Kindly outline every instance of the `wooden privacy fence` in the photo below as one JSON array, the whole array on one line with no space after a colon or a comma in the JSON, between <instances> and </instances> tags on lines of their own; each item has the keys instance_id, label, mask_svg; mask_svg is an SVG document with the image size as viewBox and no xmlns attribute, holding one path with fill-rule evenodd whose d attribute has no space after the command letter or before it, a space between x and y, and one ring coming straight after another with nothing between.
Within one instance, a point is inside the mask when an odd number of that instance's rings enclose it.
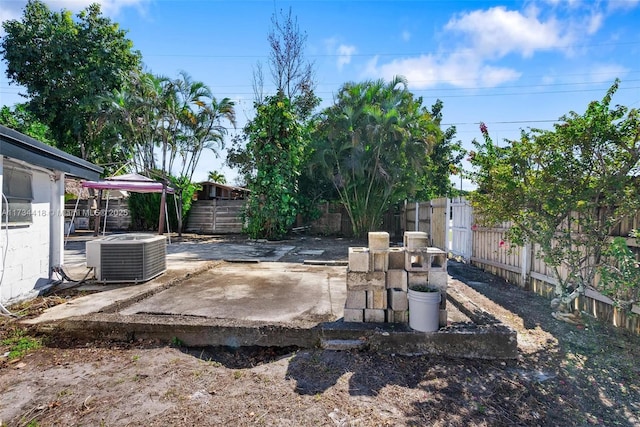
<instances>
[{"instance_id":1,"label":"wooden privacy fence","mask_svg":"<svg viewBox=\"0 0 640 427\"><path fill-rule=\"evenodd\" d=\"M403 231L422 231L428 234L430 241L430 245L450 252L457 256L461 256L467 259L471 256L472 221L473 217L470 204L463 198L448 199L443 197L426 202L406 202L402 213L401 222L403 226Z\"/></svg>"},{"instance_id":2,"label":"wooden privacy fence","mask_svg":"<svg viewBox=\"0 0 640 427\"><path fill-rule=\"evenodd\" d=\"M513 247L504 239L510 225L506 223L496 227L480 227L474 224L473 211L468 201L463 198L437 199L428 202L406 203L402 219L405 231L423 231L428 233L433 245L447 251L454 256L463 258L463 260L519 286L547 297L554 295L556 281L552 269L538 256L539 250L538 245L529 245L522 247ZM634 305L631 314L615 307L611 299L589 288L575 303L575 308L587 312L595 317L640 334L640 305ZM635 217L626 219L617 228L612 236L628 236L631 230L640 227L640 212ZM640 256L640 248L633 239L627 239L628 244L636 254Z\"/></svg>"},{"instance_id":3,"label":"wooden privacy fence","mask_svg":"<svg viewBox=\"0 0 640 427\"><path fill-rule=\"evenodd\" d=\"M94 221L99 220L100 231L104 228L108 230L129 230L131 223L131 218L127 200L122 198L116 199L102 199L100 205L100 210L96 212L96 203L92 203L94 200L71 200L65 203L65 221L69 223L73 220L75 230L90 230L94 229Z\"/></svg>"},{"instance_id":4,"label":"wooden privacy fence","mask_svg":"<svg viewBox=\"0 0 640 427\"><path fill-rule=\"evenodd\" d=\"M193 202L188 218L185 230L189 232L194 232L206 234L225 234L240 233L242 229L241 211L245 203L245 200L234 200L214 199L212 200L198 200Z\"/></svg>"},{"instance_id":5,"label":"wooden privacy fence","mask_svg":"<svg viewBox=\"0 0 640 427\"><path fill-rule=\"evenodd\" d=\"M444 198L439 198L426 202L406 202L402 211L402 216L401 221L404 226L402 231L419 231L427 233L429 237L431 246L438 247L444 249L447 247L446 235L448 228L447 224L449 219L448 212L448 199Z\"/></svg>"},{"instance_id":6,"label":"wooden privacy fence","mask_svg":"<svg viewBox=\"0 0 640 427\"><path fill-rule=\"evenodd\" d=\"M471 263L514 284L548 297L553 297L556 283L552 269L538 256L539 250L538 245L527 245L523 247L509 247L504 238L508 227L488 228L476 227L473 232L473 254L470 259ZM640 333L640 306L634 304L631 314L615 307L611 299L592 289L587 289L584 295L578 298L575 302L574 308L588 313L613 325L627 329L636 333ZM629 246L635 246L635 242L628 240ZM560 273L565 274L566 270L561 269ZM635 250L640 249L636 245Z\"/></svg>"}]
</instances>

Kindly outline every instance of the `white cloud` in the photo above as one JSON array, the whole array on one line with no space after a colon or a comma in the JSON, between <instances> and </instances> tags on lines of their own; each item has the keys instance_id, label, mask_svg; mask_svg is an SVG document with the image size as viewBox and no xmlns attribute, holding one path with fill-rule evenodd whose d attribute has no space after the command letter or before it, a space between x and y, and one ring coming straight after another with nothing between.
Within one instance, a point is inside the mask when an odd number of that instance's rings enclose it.
<instances>
[{"instance_id":1,"label":"white cloud","mask_svg":"<svg viewBox=\"0 0 640 427\"><path fill-rule=\"evenodd\" d=\"M129 7L135 7L141 10L148 4L150 0L57 0L53 1L45 1L51 10L57 11L63 9L65 9L77 12L87 7L93 3L97 3L101 5L101 9L104 14L108 16L112 16L117 15L122 8Z\"/></svg>"},{"instance_id":2,"label":"white cloud","mask_svg":"<svg viewBox=\"0 0 640 427\"><path fill-rule=\"evenodd\" d=\"M589 71L589 80L592 82L603 82L609 81L613 82L616 78L621 78L628 74L629 70L625 67L615 64L600 64L591 67Z\"/></svg>"},{"instance_id":3,"label":"white cloud","mask_svg":"<svg viewBox=\"0 0 640 427\"><path fill-rule=\"evenodd\" d=\"M458 87L495 86L510 81L516 80L520 77L520 73L510 68L484 65L472 50L461 50L448 56L422 55L418 57L395 60L389 63L379 65L377 57L368 63L365 72L367 76L379 76L387 80L397 75L405 76L411 88L420 89L432 87L444 83Z\"/></svg>"},{"instance_id":4,"label":"white cloud","mask_svg":"<svg viewBox=\"0 0 640 427\"><path fill-rule=\"evenodd\" d=\"M488 66L488 65L480 68L478 75L478 79L481 86L494 87L506 82L517 80L522 74L513 69Z\"/></svg>"},{"instance_id":5,"label":"white cloud","mask_svg":"<svg viewBox=\"0 0 640 427\"><path fill-rule=\"evenodd\" d=\"M611 11L616 10L628 10L636 8L640 5L640 0L609 0L607 4L607 8Z\"/></svg>"},{"instance_id":6,"label":"white cloud","mask_svg":"<svg viewBox=\"0 0 640 427\"><path fill-rule=\"evenodd\" d=\"M342 44L335 50L338 56L337 63L337 68L341 71L343 67L351 62L351 58L354 53L356 53L356 47L352 45L346 45Z\"/></svg>"},{"instance_id":7,"label":"white cloud","mask_svg":"<svg viewBox=\"0 0 640 427\"><path fill-rule=\"evenodd\" d=\"M501 6L484 10L480 10L465 14L451 20L445 26L446 30L466 35L469 44L481 55L488 58L500 58L511 53L517 53L526 58L531 57L536 50L563 49L576 38L569 33L566 26L552 17L545 21L541 21L538 17L535 9L531 8L524 14L518 11L511 11Z\"/></svg>"},{"instance_id":8,"label":"white cloud","mask_svg":"<svg viewBox=\"0 0 640 427\"><path fill-rule=\"evenodd\" d=\"M544 2L553 6L557 6L562 5L562 6L566 5L571 8L579 6L582 2L581 0L544 0Z\"/></svg>"},{"instance_id":9,"label":"white cloud","mask_svg":"<svg viewBox=\"0 0 640 427\"><path fill-rule=\"evenodd\" d=\"M530 2L523 10L510 10L503 6L471 11L454 16L443 28L443 40L447 41L446 48L434 53L413 57L397 59L384 63L378 57L368 63L364 73L367 78L381 77L388 79L398 74L406 76L412 87L420 88L432 87L439 84L447 84L458 87L493 87L520 79L522 73L511 65L509 56L515 55L528 60L538 53L554 51L567 55L574 55L576 46L584 42L585 35L595 34L603 25L606 16L592 2L547 0L545 9L540 3ZM570 13L555 14L556 7Z\"/></svg>"},{"instance_id":10,"label":"white cloud","mask_svg":"<svg viewBox=\"0 0 640 427\"><path fill-rule=\"evenodd\" d=\"M549 72L549 73L544 75L541 80L542 84L547 85L554 84L557 80L557 73L554 71Z\"/></svg>"},{"instance_id":11,"label":"white cloud","mask_svg":"<svg viewBox=\"0 0 640 427\"><path fill-rule=\"evenodd\" d=\"M602 27L604 19L604 15L600 13L595 13L590 16L590 17L588 21L587 28L587 32L590 36L594 34Z\"/></svg>"}]
</instances>

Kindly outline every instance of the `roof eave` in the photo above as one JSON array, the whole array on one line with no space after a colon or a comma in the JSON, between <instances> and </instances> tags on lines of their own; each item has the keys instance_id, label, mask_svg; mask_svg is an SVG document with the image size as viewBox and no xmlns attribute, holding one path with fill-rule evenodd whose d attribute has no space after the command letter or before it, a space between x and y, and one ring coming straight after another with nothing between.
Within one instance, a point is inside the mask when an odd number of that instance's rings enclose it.
<instances>
[{"instance_id":1,"label":"roof eave","mask_svg":"<svg viewBox=\"0 0 640 427\"><path fill-rule=\"evenodd\" d=\"M72 176L83 179L95 180L99 178L103 171L103 168L94 164L43 143L35 139L7 127L0 125L0 155L6 156L48 169L61 171Z\"/></svg>"}]
</instances>

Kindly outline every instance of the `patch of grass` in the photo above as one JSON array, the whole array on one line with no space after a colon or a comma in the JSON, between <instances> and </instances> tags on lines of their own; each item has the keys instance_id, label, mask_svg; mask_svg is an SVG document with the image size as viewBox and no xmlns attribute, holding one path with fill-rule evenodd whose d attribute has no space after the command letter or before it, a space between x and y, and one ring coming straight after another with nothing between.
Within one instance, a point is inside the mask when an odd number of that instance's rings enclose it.
<instances>
[{"instance_id":1,"label":"patch of grass","mask_svg":"<svg viewBox=\"0 0 640 427\"><path fill-rule=\"evenodd\" d=\"M17 328L10 331L7 337L0 341L0 345L8 347L8 359L14 359L21 358L30 352L34 351L43 346L41 339L30 336L23 330Z\"/></svg>"},{"instance_id":2,"label":"patch of grass","mask_svg":"<svg viewBox=\"0 0 640 427\"><path fill-rule=\"evenodd\" d=\"M170 399L173 398L179 398L179 393L173 388L169 388L171 389L167 389L164 394L164 398Z\"/></svg>"},{"instance_id":3,"label":"patch of grass","mask_svg":"<svg viewBox=\"0 0 640 427\"><path fill-rule=\"evenodd\" d=\"M216 361L212 359L208 359L207 362L209 364L214 367L219 368L223 367L224 365L220 362Z\"/></svg>"},{"instance_id":4,"label":"patch of grass","mask_svg":"<svg viewBox=\"0 0 640 427\"><path fill-rule=\"evenodd\" d=\"M65 389L63 390L62 390L57 393L57 397L60 398L68 395L72 395L73 394L72 391L68 390L69 389Z\"/></svg>"}]
</instances>

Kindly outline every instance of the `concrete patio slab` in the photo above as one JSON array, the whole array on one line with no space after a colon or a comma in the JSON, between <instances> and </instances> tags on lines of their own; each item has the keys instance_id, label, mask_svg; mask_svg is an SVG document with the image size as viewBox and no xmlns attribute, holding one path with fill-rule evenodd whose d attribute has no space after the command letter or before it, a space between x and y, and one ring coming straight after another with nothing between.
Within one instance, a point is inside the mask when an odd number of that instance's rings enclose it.
<instances>
[{"instance_id":1,"label":"concrete patio slab","mask_svg":"<svg viewBox=\"0 0 640 427\"><path fill-rule=\"evenodd\" d=\"M215 319L244 319L250 321L273 322L321 322L333 321L341 317L346 296L346 272L344 267L309 266L289 263L277 263L222 263L215 268L134 304L120 311L121 315L145 314L194 316Z\"/></svg>"},{"instance_id":2,"label":"concrete patio slab","mask_svg":"<svg viewBox=\"0 0 640 427\"><path fill-rule=\"evenodd\" d=\"M125 284L105 286L105 291L90 294L48 309L40 317L24 321L45 331L66 334L80 339L93 340L97 339L122 340L152 339L194 347L220 346L277 346L320 347L328 349L359 349L400 354L440 354L455 357L486 358L513 358L517 356L517 337L514 331L498 323L485 320L494 319L489 315L480 315L481 309L471 301L456 297L455 285L449 296L449 325L433 333L415 332L406 324L382 323L349 323L342 320L346 293L346 267L337 263L318 261L325 251L299 247L290 243L235 242L177 243L168 245L167 272L151 281L136 285ZM69 242L68 253L69 268L76 269L76 277L84 270L82 242ZM316 257L316 263L303 261L307 256ZM284 258L300 260L298 262L278 262Z\"/></svg>"}]
</instances>

